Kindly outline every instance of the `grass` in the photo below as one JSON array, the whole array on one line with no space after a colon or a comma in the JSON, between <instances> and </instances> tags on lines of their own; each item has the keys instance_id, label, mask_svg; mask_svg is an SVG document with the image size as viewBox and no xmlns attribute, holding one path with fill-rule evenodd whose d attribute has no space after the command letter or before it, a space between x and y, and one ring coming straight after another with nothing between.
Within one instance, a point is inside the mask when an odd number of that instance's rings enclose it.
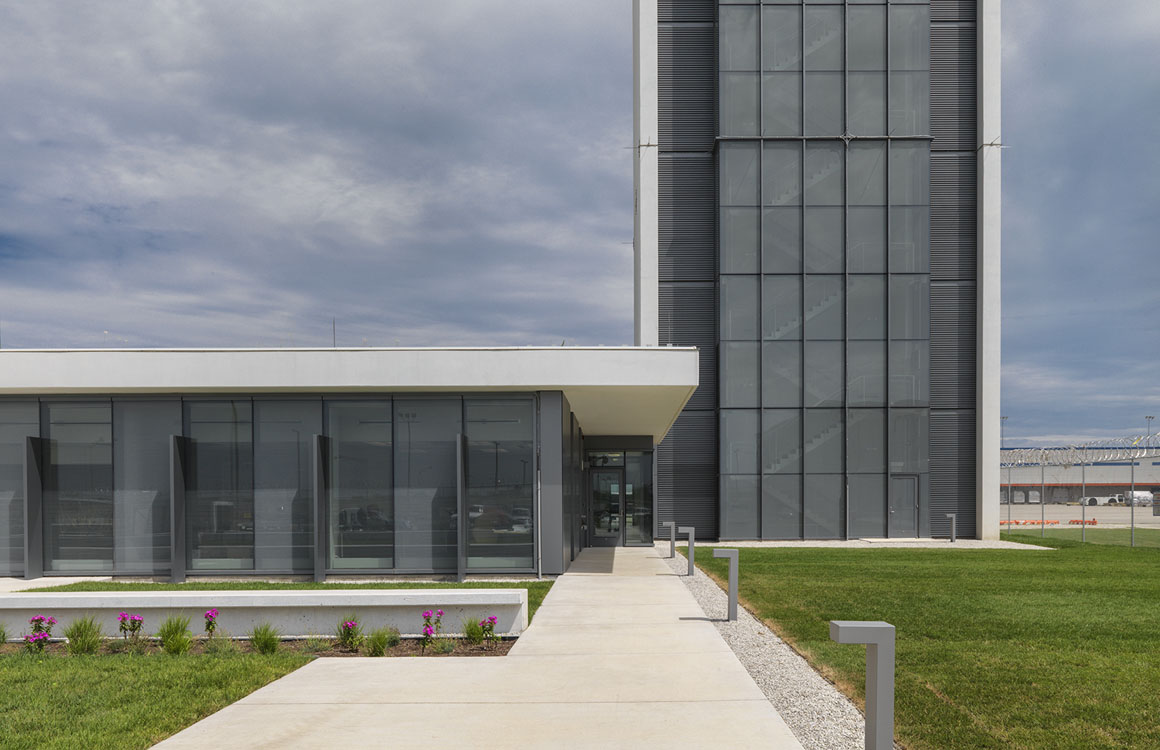
<instances>
[{"instance_id":1,"label":"grass","mask_svg":"<svg viewBox=\"0 0 1160 750\"><path fill-rule=\"evenodd\" d=\"M369 656L375 657L379 657L383 656L388 648L392 648L398 645L401 641L401 636L397 629L390 627L385 627L374 630L367 638L366 643L366 649Z\"/></svg>"},{"instance_id":2,"label":"grass","mask_svg":"<svg viewBox=\"0 0 1160 750\"><path fill-rule=\"evenodd\" d=\"M255 649L260 653L267 656L275 654L278 651L281 644L281 632L271 624L264 622L254 627L250 635L251 642Z\"/></svg>"},{"instance_id":3,"label":"grass","mask_svg":"<svg viewBox=\"0 0 1160 750\"><path fill-rule=\"evenodd\" d=\"M865 649L832 643L827 633L829 620L886 620L897 627L896 736L907 748L1003 748L1064 750L1160 747L1160 551L1046 540L1056 551L881 549L740 549L740 593L744 603L848 693L861 700L865 676ZM698 556L698 564L720 580L727 576L727 561ZM1039 536L1010 535L1013 540L1040 544Z\"/></svg>"},{"instance_id":4,"label":"grass","mask_svg":"<svg viewBox=\"0 0 1160 750\"><path fill-rule=\"evenodd\" d=\"M96 653L103 642L103 630L95 616L89 615L74 620L64 631L64 635L67 639L67 650L70 655L87 655Z\"/></svg>"},{"instance_id":5,"label":"grass","mask_svg":"<svg viewBox=\"0 0 1160 750\"><path fill-rule=\"evenodd\" d=\"M157 583L84 582L25 590L33 593L38 592L183 591L293 590L372 589L405 589L524 588L528 590L529 623L553 584L550 580L537 581L476 581L463 583L397 582L358 584L295 582L228 581L224 582L189 582L181 584Z\"/></svg>"},{"instance_id":6,"label":"grass","mask_svg":"<svg viewBox=\"0 0 1160 750\"><path fill-rule=\"evenodd\" d=\"M187 616L169 616L162 623L158 629L157 636L161 642L164 653L171 655L182 655L188 653L193 643L193 636L189 629L191 618Z\"/></svg>"},{"instance_id":7,"label":"grass","mask_svg":"<svg viewBox=\"0 0 1160 750\"><path fill-rule=\"evenodd\" d=\"M89 747L146 748L310 661L310 656L286 653L271 657L252 655L215 656L175 659L161 655L141 656L33 656L21 654L0 657L0 745L14 750Z\"/></svg>"},{"instance_id":8,"label":"grass","mask_svg":"<svg viewBox=\"0 0 1160 750\"><path fill-rule=\"evenodd\" d=\"M1042 538L1081 542L1084 538L1090 544L1121 546L1131 546L1131 530L1127 528L1111 528L1087 527L1085 536L1081 527L1062 526L1052 527L1043 528L1044 534ZM1160 529L1138 527L1135 532L1135 546L1140 547L1160 548ZM1019 531L1002 531L1002 539L1008 539L1009 535L1016 536L1023 540L1025 536L1040 538L1040 527L1021 527Z\"/></svg>"}]
</instances>

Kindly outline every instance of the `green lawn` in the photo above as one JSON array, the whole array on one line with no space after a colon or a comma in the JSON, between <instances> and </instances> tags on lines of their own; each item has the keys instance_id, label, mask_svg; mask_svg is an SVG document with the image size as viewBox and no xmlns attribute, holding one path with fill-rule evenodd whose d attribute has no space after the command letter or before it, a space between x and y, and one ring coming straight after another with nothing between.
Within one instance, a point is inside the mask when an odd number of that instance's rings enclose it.
<instances>
[{"instance_id":1,"label":"green lawn","mask_svg":"<svg viewBox=\"0 0 1160 750\"><path fill-rule=\"evenodd\" d=\"M1104 545L1131 546L1131 529L1119 528L1088 527L1085 536L1081 527L1061 526L1047 526L1043 530L1045 538L1067 540L1078 542L1085 538L1087 543ZM1136 528L1135 533L1135 546L1140 547L1160 548L1160 529L1148 528ZM1017 530L1002 531L1002 538L1007 539L1009 535L1040 537L1040 527L1021 527Z\"/></svg>"},{"instance_id":2,"label":"green lawn","mask_svg":"<svg viewBox=\"0 0 1160 750\"><path fill-rule=\"evenodd\" d=\"M180 584L154 583L87 582L26 590L34 592L160 591L295 590L324 589L444 589L469 588L524 588L528 591L529 623L553 584L550 580L528 581L475 581L462 583L394 582L363 584L296 582L278 582L274 583L257 581L221 582L205 582L197 581Z\"/></svg>"},{"instance_id":3,"label":"green lawn","mask_svg":"<svg viewBox=\"0 0 1160 750\"><path fill-rule=\"evenodd\" d=\"M43 750L50 748L146 748L308 662L309 656L285 653L272 656L245 655L172 657L163 655L77 656L34 656L23 654L0 656L0 747Z\"/></svg>"},{"instance_id":4,"label":"green lawn","mask_svg":"<svg viewBox=\"0 0 1160 750\"><path fill-rule=\"evenodd\" d=\"M1053 551L886 549L740 549L740 594L745 603L848 693L861 700L865 676L863 647L835 645L828 637L829 620L886 620L897 627L896 737L909 748L1004 748L1071 749L1160 747L1160 550L1087 545L1049 538ZM726 562L703 554L697 563L720 578L727 575ZM1018 540L1038 544L1038 536L1018 536Z\"/></svg>"}]
</instances>

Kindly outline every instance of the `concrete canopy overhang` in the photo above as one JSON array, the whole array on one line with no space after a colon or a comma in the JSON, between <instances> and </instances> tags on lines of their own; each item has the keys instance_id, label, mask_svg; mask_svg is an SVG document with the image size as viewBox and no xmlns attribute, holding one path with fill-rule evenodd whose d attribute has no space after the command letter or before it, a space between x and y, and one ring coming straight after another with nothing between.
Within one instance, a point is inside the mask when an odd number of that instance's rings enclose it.
<instances>
[{"instance_id":1,"label":"concrete canopy overhang","mask_svg":"<svg viewBox=\"0 0 1160 750\"><path fill-rule=\"evenodd\" d=\"M272 349L194 349L0 350L0 396L28 396L170 394L448 393L563 392L585 433L604 435L651 435L657 443L663 438L698 385L698 351L691 347L522 347L514 348Z\"/></svg>"}]
</instances>

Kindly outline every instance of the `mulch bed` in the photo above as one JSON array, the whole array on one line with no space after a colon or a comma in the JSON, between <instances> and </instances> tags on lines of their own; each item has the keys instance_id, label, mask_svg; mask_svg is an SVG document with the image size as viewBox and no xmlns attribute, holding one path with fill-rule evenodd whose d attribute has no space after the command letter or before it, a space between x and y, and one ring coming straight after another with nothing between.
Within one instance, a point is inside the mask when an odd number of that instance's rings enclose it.
<instances>
[{"instance_id":1,"label":"mulch bed","mask_svg":"<svg viewBox=\"0 0 1160 750\"><path fill-rule=\"evenodd\" d=\"M506 655L517 639L504 639L493 645L473 645L462 639L446 639L454 645L451 653L437 653L433 647L428 647L424 652L419 639L404 639L397 645L386 650L384 657L485 657ZM359 657L366 656L365 648L358 653L341 648L331 639L284 640L279 648L283 651L311 654L321 657ZM159 642L143 640L135 644L119 639L108 639L97 654L118 654L122 653L163 654ZM195 641L189 653L195 655L217 651L221 653L257 653L249 641L230 641L228 645L215 648L205 638L199 637ZM21 654L26 651L20 643L0 644L0 656ZM45 654L65 656L67 652L65 642L47 644ZM223 639L218 638L216 643L221 644Z\"/></svg>"}]
</instances>

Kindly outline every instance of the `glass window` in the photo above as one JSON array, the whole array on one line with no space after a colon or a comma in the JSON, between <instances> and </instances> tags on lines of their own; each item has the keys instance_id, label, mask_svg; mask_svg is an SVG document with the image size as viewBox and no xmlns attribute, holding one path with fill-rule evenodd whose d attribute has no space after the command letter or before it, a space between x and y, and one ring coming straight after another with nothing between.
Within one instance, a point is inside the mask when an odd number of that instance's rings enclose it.
<instances>
[{"instance_id":1,"label":"glass window","mask_svg":"<svg viewBox=\"0 0 1160 750\"><path fill-rule=\"evenodd\" d=\"M887 214L885 208L877 207L859 207L848 208L849 231L848 236L848 269L850 273L883 273L886 269Z\"/></svg>"},{"instance_id":2,"label":"glass window","mask_svg":"<svg viewBox=\"0 0 1160 750\"><path fill-rule=\"evenodd\" d=\"M591 451L587 453L589 465L595 467L620 467L625 466L625 454L621 452Z\"/></svg>"},{"instance_id":3,"label":"glass window","mask_svg":"<svg viewBox=\"0 0 1160 750\"><path fill-rule=\"evenodd\" d=\"M496 400L467 398L464 403L468 452L466 481L468 518L468 568L530 569L534 568L534 424L534 403L529 399L512 399ZM638 480L633 489L643 491Z\"/></svg>"},{"instance_id":4,"label":"glass window","mask_svg":"<svg viewBox=\"0 0 1160 750\"><path fill-rule=\"evenodd\" d=\"M890 187L889 192L891 205L912 205L925 206L930 204L930 145L924 142L912 142L900 141L891 143L890 152Z\"/></svg>"},{"instance_id":5,"label":"glass window","mask_svg":"<svg viewBox=\"0 0 1160 750\"><path fill-rule=\"evenodd\" d=\"M802 480L800 475L767 475L762 478L762 508L761 512L762 530L762 538L767 540L786 539L799 539L801 535Z\"/></svg>"},{"instance_id":6,"label":"glass window","mask_svg":"<svg viewBox=\"0 0 1160 750\"><path fill-rule=\"evenodd\" d=\"M797 136L802 134L802 73L790 73L765 73L762 78L762 134L766 136Z\"/></svg>"},{"instance_id":7,"label":"glass window","mask_svg":"<svg viewBox=\"0 0 1160 750\"><path fill-rule=\"evenodd\" d=\"M820 142L811 142L806 146L804 171L806 176L805 195L806 205L829 205L840 206L844 205L844 163L845 153L842 143Z\"/></svg>"},{"instance_id":8,"label":"glass window","mask_svg":"<svg viewBox=\"0 0 1160 750\"><path fill-rule=\"evenodd\" d=\"M721 473L726 474L758 474L758 445L760 412L756 410L723 409L720 413L721 417L721 444L720 449Z\"/></svg>"},{"instance_id":9,"label":"glass window","mask_svg":"<svg viewBox=\"0 0 1160 750\"><path fill-rule=\"evenodd\" d=\"M890 226L890 270L895 273L925 273L929 271L930 251L930 209L926 207L892 207Z\"/></svg>"},{"instance_id":10,"label":"glass window","mask_svg":"<svg viewBox=\"0 0 1160 750\"><path fill-rule=\"evenodd\" d=\"M850 143L848 154L849 169L848 198L850 205L882 206L886 204L886 142L863 142Z\"/></svg>"},{"instance_id":11,"label":"glass window","mask_svg":"<svg viewBox=\"0 0 1160 750\"><path fill-rule=\"evenodd\" d=\"M807 339L819 340L826 339L836 340L844 338L844 311L843 276L818 276L807 276L804 287L805 335Z\"/></svg>"},{"instance_id":12,"label":"glass window","mask_svg":"<svg viewBox=\"0 0 1160 750\"><path fill-rule=\"evenodd\" d=\"M734 208L721 208L720 219L720 252L722 273L757 273L759 269L758 254L761 232L761 214L759 208Z\"/></svg>"},{"instance_id":13,"label":"glass window","mask_svg":"<svg viewBox=\"0 0 1160 750\"><path fill-rule=\"evenodd\" d=\"M395 398L395 416L395 548L397 570L456 570L458 566L458 542L456 528L458 497L458 468L456 443L462 431L462 406L460 398L419 400Z\"/></svg>"},{"instance_id":14,"label":"glass window","mask_svg":"<svg viewBox=\"0 0 1160 750\"><path fill-rule=\"evenodd\" d=\"M895 341L890 343L890 405L903 407L914 406L924 407L929 405L930 383L929 347L928 341Z\"/></svg>"},{"instance_id":15,"label":"glass window","mask_svg":"<svg viewBox=\"0 0 1160 750\"><path fill-rule=\"evenodd\" d=\"M805 208L804 245L804 264L806 273L843 273L845 269L845 210L839 207L811 207Z\"/></svg>"},{"instance_id":16,"label":"glass window","mask_svg":"<svg viewBox=\"0 0 1160 750\"><path fill-rule=\"evenodd\" d=\"M882 71L886 69L886 8L882 6L849 7L849 34L847 56L847 66L849 70L866 71Z\"/></svg>"},{"instance_id":17,"label":"glass window","mask_svg":"<svg viewBox=\"0 0 1160 750\"><path fill-rule=\"evenodd\" d=\"M37 401L26 402L0 402L0 576L19 576L24 574L24 467L27 437L40 437L39 408Z\"/></svg>"},{"instance_id":18,"label":"glass window","mask_svg":"<svg viewBox=\"0 0 1160 750\"><path fill-rule=\"evenodd\" d=\"M791 7L762 7L763 21L762 43L763 47L762 61L765 71L800 71L802 67L802 8Z\"/></svg>"},{"instance_id":19,"label":"glass window","mask_svg":"<svg viewBox=\"0 0 1160 750\"><path fill-rule=\"evenodd\" d=\"M885 538L886 532L885 475L850 475L848 479L849 494L848 501L848 514L851 537L866 538Z\"/></svg>"},{"instance_id":20,"label":"glass window","mask_svg":"<svg viewBox=\"0 0 1160 750\"><path fill-rule=\"evenodd\" d=\"M842 6L805 7L804 30L804 65L806 70L842 71L845 42L843 36L844 21Z\"/></svg>"},{"instance_id":21,"label":"glass window","mask_svg":"<svg viewBox=\"0 0 1160 750\"><path fill-rule=\"evenodd\" d=\"M848 281L849 338L853 340L886 340L886 278L880 275L866 275L864 276L849 276Z\"/></svg>"},{"instance_id":22,"label":"glass window","mask_svg":"<svg viewBox=\"0 0 1160 750\"><path fill-rule=\"evenodd\" d=\"M759 102L761 98L761 79L758 73L721 73L719 92L720 101L719 110L720 127L722 136L756 136L759 132Z\"/></svg>"},{"instance_id":23,"label":"glass window","mask_svg":"<svg viewBox=\"0 0 1160 750\"><path fill-rule=\"evenodd\" d=\"M892 473L926 474L928 470L929 421L929 411L925 409L892 409L890 413L890 469Z\"/></svg>"},{"instance_id":24,"label":"glass window","mask_svg":"<svg viewBox=\"0 0 1160 750\"><path fill-rule=\"evenodd\" d=\"M645 546L653 544L653 473L652 464L653 454L649 452L628 452L625 478L626 530L625 540L627 545L632 546L640 545Z\"/></svg>"},{"instance_id":25,"label":"glass window","mask_svg":"<svg viewBox=\"0 0 1160 750\"><path fill-rule=\"evenodd\" d=\"M930 74L925 72L890 72L889 115L889 129L891 134L897 136L920 135L930 135Z\"/></svg>"},{"instance_id":26,"label":"glass window","mask_svg":"<svg viewBox=\"0 0 1160 750\"><path fill-rule=\"evenodd\" d=\"M326 403L327 484L329 528L329 568L335 570L376 570L394 568L393 442L392 437L392 405L390 400L358 401L333 400Z\"/></svg>"},{"instance_id":27,"label":"glass window","mask_svg":"<svg viewBox=\"0 0 1160 750\"><path fill-rule=\"evenodd\" d=\"M763 278L763 293L762 316L763 338L779 340L796 340L802 338L802 281L800 276L768 276Z\"/></svg>"},{"instance_id":28,"label":"glass window","mask_svg":"<svg viewBox=\"0 0 1160 750\"><path fill-rule=\"evenodd\" d=\"M764 410L762 417L762 469L764 473L775 474L796 474L802 471L802 426L801 411L794 409Z\"/></svg>"},{"instance_id":29,"label":"glass window","mask_svg":"<svg viewBox=\"0 0 1160 750\"><path fill-rule=\"evenodd\" d=\"M882 136L886 134L887 124L887 92L886 88L887 74L882 72L853 72L848 75L849 121L849 131L852 135L863 136Z\"/></svg>"},{"instance_id":30,"label":"glass window","mask_svg":"<svg viewBox=\"0 0 1160 750\"><path fill-rule=\"evenodd\" d=\"M758 187L759 152L757 143L730 142L719 145L720 163L720 184L721 206L759 206Z\"/></svg>"},{"instance_id":31,"label":"glass window","mask_svg":"<svg viewBox=\"0 0 1160 750\"><path fill-rule=\"evenodd\" d=\"M802 269L802 242L803 238L802 211L798 206L788 208L764 208L764 228L762 233L763 271L767 273L800 273Z\"/></svg>"},{"instance_id":32,"label":"glass window","mask_svg":"<svg viewBox=\"0 0 1160 750\"><path fill-rule=\"evenodd\" d=\"M188 401L184 404L186 432L188 438L186 490L187 569L196 571L249 570L254 568L253 424L251 402L247 400L226 401Z\"/></svg>"},{"instance_id":33,"label":"glass window","mask_svg":"<svg viewBox=\"0 0 1160 750\"><path fill-rule=\"evenodd\" d=\"M719 29L720 71L754 71L758 69L759 25L758 9L754 7L740 6L722 6L719 10Z\"/></svg>"},{"instance_id":34,"label":"glass window","mask_svg":"<svg viewBox=\"0 0 1160 750\"><path fill-rule=\"evenodd\" d=\"M848 411L849 425L849 435L847 443L848 455L847 472L852 473L881 473L885 471L886 457L885 453L886 435L886 412L882 409L852 409Z\"/></svg>"},{"instance_id":35,"label":"glass window","mask_svg":"<svg viewBox=\"0 0 1160 750\"><path fill-rule=\"evenodd\" d=\"M841 474L844 470L844 452L843 411L839 409L807 409L805 413L805 473L810 474L834 473Z\"/></svg>"},{"instance_id":36,"label":"glass window","mask_svg":"<svg viewBox=\"0 0 1160 750\"><path fill-rule=\"evenodd\" d=\"M844 343L839 341L806 342L805 347L805 407L842 406L844 394L843 357Z\"/></svg>"},{"instance_id":37,"label":"glass window","mask_svg":"<svg viewBox=\"0 0 1160 750\"><path fill-rule=\"evenodd\" d=\"M730 540L753 539L758 538L759 522L759 476L734 476L722 475L720 484L721 494L721 538Z\"/></svg>"},{"instance_id":38,"label":"glass window","mask_svg":"<svg viewBox=\"0 0 1160 750\"><path fill-rule=\"evenodd\" d=\"M170 493L170 461L172 436L182 434L182 407L180 401L132 401L113 402L113 431L116 437L113 446L114 510L114 567L117 572L128 574L154 574L168 572L171 564Z\"/></svg>"},{"instance_id":39,"label":"glass window","mask_svg":"<svg viewBox=\"0 0 1160 750\"><path fill-rule=\"evenodd\" d=\"M844 115L844 77L842 73L821 72L805 72L803 92L803 129L806 136L840 136L845 132Z\"/></svg>"},{"instance_id":40,"label":"glass window","mask_svg":"<svg viewBox=\"0 0 1160 750\"><path fill-rule=\"evenodd\" d=\"M43 496L44 570L55 572L87 572L112 571L114 559L111 403L107 402L87 403L51 403L42 405L42 422L47 445L44 459Z\"/></svg>"},{"instance_id":41,"label":"glass window","mask_svg":"<svg viewBox=\"0 0 1160 750\"><path fill-rule=\"evenodd\" d=\"M892 339L929 339L929 277L922 275L897 275L890 278L890 330Z\"/></svg>"},{"instance_id":42,"label":"glass window","mask_svg":"<svg viewBox=\"0 0 1160 750\"><path fill-rule=\"evenodd\" d=\"M322 404L320 400L254 401L254 437L255 569L275 571L313 571L314 545L314 513L312 473L314 436L322 432Z\"/></svg>"},{"instance_id":43,"label":"glass window","mask_svg":"<svg viewBox=\"0 0 1160 750\"><path fill-rule=\"evenodd\" d=\"M886 395L886 343L882 341L850 341L848 345L847 391L848 405L852 407L884 406Z\"/></svg>"},{"instance_id":44,"label":"glass window","mask_svg":"<svg viewBox=\"0 0 1160 750\"><path fill-rule=\"evenodd\" d=\"M905 70L926 71L930 69L931 28L929 7L925 5L895 5L890 8L890 69L895 70Z\"/></svg>"},{"instance_id":45,"label":"glass window","mask_svg":"<svg viewBox=\"0 0 1160 750\"><path fill-rule=\"evenodd\" d=\"M722 407L745 408L756 408L759 404L760 385L759 380L759 342L723 342L721 352L720 375L721 385L721 403Z\"/></svg>"},{"instance_id":46,"label":"glass window","mask_svg":"<svg viewBox=\"0 0 1160 750\"><path fill-rule=\"evenodd\" d=\"M802 347L799 341L774 341L763 343L762 386L762 406L769 407L791 408L802 406Z\"/></svg>"},{"instance_id":47,"label":"glass window","mask_svg":"<svg viewBox=\"0 0 1160 750\"><path fill-rule=\"evenodd\" d=\"M843 537L844 519L843 507L844 477L840 475L805 475L804 508L804 530L806 539L837 539Z\"/></svg>"},{"instance_id":48,"label":"glass window","mask_svg":"<svg viewBox=\"0 0 1160 750\"><path fill-rule=\"evenodd\" d=\"M763 145L762 185L763 201L765 205L779 206L802 205L802 165L801 144L794 142L768 142ZM733 144L722 144L722 148L727 145Z\"/></svg>"},{"instance_id":49,"label":"glass window","mask_svg":"<svg viewBox=\"0 0 1160 750\"><path fill-rule=\"evenodd\" d=\"M720 281L721 309L721 336L723 340L755 340L759 338L759 276L721 276Z\"/></svg>"}]
</instances>

